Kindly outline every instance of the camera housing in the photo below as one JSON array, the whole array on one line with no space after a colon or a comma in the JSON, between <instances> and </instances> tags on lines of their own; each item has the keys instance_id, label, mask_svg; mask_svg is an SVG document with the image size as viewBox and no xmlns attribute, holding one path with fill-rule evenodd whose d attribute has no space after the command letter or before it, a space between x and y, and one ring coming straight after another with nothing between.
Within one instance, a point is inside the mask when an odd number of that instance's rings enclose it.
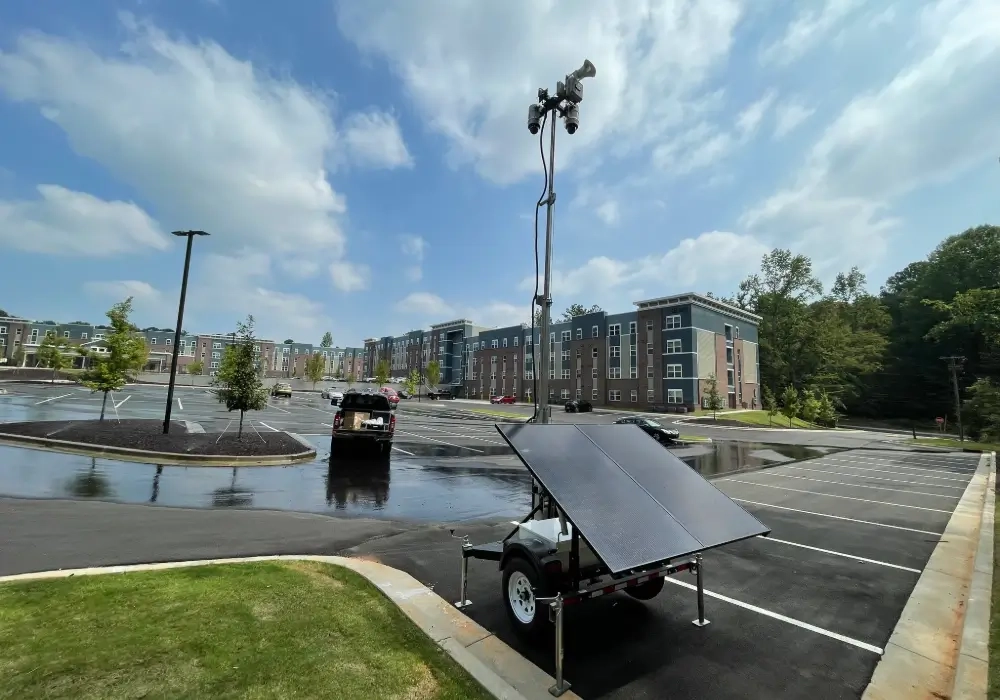
<instances>
[{"instance_id":1,"label":"camera housing","mask_svg":"<svg viewBox=\"0 0 1000 700\"><path fill-rule=\"evenodd\" d=\"M571 73L566 78L566 83L559 82L558 85L561 89L560 96L566 100L574 104L579 104L583 98L583 84L581 80Z\"/></svg>"},{"instance_id":2,"label":"camera housing","mask_svg":"<svg viewBox=\"0 0 1000 700\"><path fill-rule=\"evenodd\" d=\"M533 104L529 106L528 121L528 130L532 135L536 135L539 131L542 112L541 107L537 104Z\"/></svg>"},{"instance_id":3,"label":"camera housing","mask_svg":"<svg viewBox=\"0 0 1000 700\"><path fill-rule=\"evenodd\" d=\"M579 127L579 107L575 104L570 104L564 109L563 113L565 124L565 128L568 134L575 134Z\"/></svg>"}]
</instances>

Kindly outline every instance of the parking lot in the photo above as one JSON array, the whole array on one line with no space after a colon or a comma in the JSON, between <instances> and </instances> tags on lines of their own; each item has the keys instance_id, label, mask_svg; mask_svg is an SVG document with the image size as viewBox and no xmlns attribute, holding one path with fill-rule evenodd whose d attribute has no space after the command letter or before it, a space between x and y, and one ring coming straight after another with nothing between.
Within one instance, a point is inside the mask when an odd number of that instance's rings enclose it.
<instances>
[{"instance_id":1,"label":"parking lot","mask_svg":"<svg viewBox=\"0 0 1000 700\"><path fill-rule=\"evenodd\" d=\"M856 450L715 480L721 489L770 527L773 534L705 553L706 605L710 625L702 630L690 624L696 613L693 577L681 575L652 602L643 603L618 593L572 608L566 623L566 677L585 698L859 698L917 580L978 464L978 455ZM355 548L354 553L374 556L417 577L449 600L459 599L460 545L445 528L428 528L404 533ZM548 672L554 673L551 647L529 647L512 635L501 600L499 571L487 562L471 563L468 614ZM510 523L471 525L457 531L477 542L499 539L510 529Z\"/></svg>"}]
</instances>

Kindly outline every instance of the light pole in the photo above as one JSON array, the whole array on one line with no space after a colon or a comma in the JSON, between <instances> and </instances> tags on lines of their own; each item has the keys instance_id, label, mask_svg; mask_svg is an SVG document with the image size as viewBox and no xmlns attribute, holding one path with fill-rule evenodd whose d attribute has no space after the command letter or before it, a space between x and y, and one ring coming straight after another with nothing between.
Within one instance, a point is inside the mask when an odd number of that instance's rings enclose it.
<instances>
[{"instance_id":1,"label":"light pole","mask_svg":"<svg viewBox=\"0 0 1000 700\"><path fill-rule=\"evenodd\" d=\"M194 230L196 231L174 231L173 235L187 238L186 250L179 304L177 321L173 343L170 374L163 427L163 434L169 434L169 428L179 352L179 346L182 329L183 317L193 240L195 236L209 236L207 232Z\"/></svg>"},{"instance_id":2,"label":"light pole","mask_svg":"<svg viewBox=\"0 0 1000 700\"><path fill-rule=\"evenodd\" d=\"M547 178L547 197L543 200L546 205L546 227L543 292L535 297L534 303L541 307L541 319L539 343L532 339L532 352L534 356L536 346L542 344L541 362L533 361L538 387L536 422L550 423L550 408L548 404L548 393L549 369L551 358L548 340L552 300L550 291L553 223L553 213L556 196L554 189L554 164L556 135L555 122L550 125L549 159ZM554 117L563 117L567 134L575 134L579 126L579 104L583 98L582 78L596 77L596 68L592 62L585 60L582 66L565 77L565 81L557 82L556 95L550 96L546 88L539 88L537 102L529 106L528 123L529 132L534 135L539 133L543 119L551 112ZM536 246L537 242L537 219L536 215ZM537 253L536 249L536 276L537 272Z\"/></svg>"}]
</instances>

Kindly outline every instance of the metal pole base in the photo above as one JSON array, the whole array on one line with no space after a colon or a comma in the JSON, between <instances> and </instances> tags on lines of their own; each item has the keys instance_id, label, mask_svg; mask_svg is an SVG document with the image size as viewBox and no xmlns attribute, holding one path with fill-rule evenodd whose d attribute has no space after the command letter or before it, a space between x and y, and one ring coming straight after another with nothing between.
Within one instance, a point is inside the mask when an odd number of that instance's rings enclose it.
<instances>
[{"instance_id":1,"label":"metal pole base","mask_svg":"<svg viewBox=\"0 0 1000 700\"><path fill-rule=\"evenodd\" d=\"M704 627L709 625L710 621L706 619L701 619L703 620L693 620L692 623L693 624L698 627Z\"/></svg>"},{"instance_id":2,"label":"metal pole base","mask_svg":"<svg viewBox=\"0 0 1000 700\"><path fill-rule=\"evenodd\" d=\"M548 690L548 692L555 697L559 697L569 690L571 687L571 683L564 681L561 686L557 684L552 686Z\"/></svg>"},{"instance_id":3,"label":"metal pole base","mask_svg":"<svg viewBox=\"0 0 1000 700\"><path fill-rule=\"evenodd\" d=\"M457 609L463 609L472 605L472 600L465 600L463 601L459 601L454 604Z\"/></svg>"}]
</instances>

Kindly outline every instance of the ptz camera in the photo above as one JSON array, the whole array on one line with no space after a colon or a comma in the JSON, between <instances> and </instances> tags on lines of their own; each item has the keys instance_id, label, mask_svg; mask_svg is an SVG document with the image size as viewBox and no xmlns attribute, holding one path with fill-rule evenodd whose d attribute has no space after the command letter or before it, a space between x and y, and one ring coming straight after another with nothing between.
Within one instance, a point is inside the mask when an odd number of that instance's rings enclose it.
<instances>
[{"instance_id":1,"label":"ptz camera","mask_svg":"<svg viewBox=\"0 0 1000 700\"><path fill-rule=\"evenodd\" d=\"M531 134L535 135L539 132L542 113L541 107L537 104L533 104L529 106L528 123L528 129Z\"/></svg>"}]
</instances>

